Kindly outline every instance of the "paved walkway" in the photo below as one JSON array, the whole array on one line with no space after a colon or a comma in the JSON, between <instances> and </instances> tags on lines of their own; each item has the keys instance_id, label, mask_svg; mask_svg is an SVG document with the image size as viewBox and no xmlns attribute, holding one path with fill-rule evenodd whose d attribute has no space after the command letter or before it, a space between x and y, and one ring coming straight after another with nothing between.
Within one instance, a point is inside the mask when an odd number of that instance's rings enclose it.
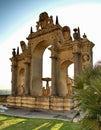
<instances>
[{"instance_id":1,"label":"paved walkway","mask_svg":"<svg viewBox=\"0 0 101 130\"><path fill-rule=\"evenodd\" d=\"M46 111L32 110L34 111L25 109L21 109L17 108L19 109L8 108L1 106L0 107L0 114L8 115L13 116L22 117L33 118L37 118L52 119L57 119L68 120L72 119L72 118L76 112L75 111L65 112L60 112ZM77 119L77 117L75 121L79 120Z\"/></svg>"}]
</instances>

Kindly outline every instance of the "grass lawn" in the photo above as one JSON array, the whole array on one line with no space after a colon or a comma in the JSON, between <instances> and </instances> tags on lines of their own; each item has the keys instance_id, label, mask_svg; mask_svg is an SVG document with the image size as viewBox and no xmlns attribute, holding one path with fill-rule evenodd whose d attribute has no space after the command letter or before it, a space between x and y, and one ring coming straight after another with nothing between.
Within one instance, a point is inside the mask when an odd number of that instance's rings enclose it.
<instances>
[{"instance_id":1,"label":"grass lawn","mask_svg":"<svg viewBox=\"0 0 101 130\"><path fill-rule=\"evenodd\" d=\"M10 116L0 115L0 130L80 130L80 123L71 123L67 121L60 120L54 119L38 119L34 118L36 119L26 118L14 117Z\"/></svg>"}]
</instances>

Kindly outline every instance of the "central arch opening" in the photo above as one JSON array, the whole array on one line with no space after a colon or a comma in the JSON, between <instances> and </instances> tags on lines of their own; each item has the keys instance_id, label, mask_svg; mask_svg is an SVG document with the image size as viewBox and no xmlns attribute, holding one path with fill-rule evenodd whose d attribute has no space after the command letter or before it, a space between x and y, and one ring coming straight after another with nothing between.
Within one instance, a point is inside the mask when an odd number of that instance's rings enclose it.
<instances>
[{"instance_id":1,"label":"central arch opening","mask_svg":"<svg viewBox=\"0 0 101 130\"><path fill-rule=\"evenodd\" d=\"M50 48L52 46L48 46L45 50L43 54L43 61L42 70L43 70L42 74L42 78L51 78L51 57L50 59L51 55L51 51L47 48ZM42 87L46 87L46 81L43 81L42 83ZM49 86L51 86L51 82L49 80Z\"/></svg>"},{"instance_id":2,"label":"central arch opening","mask_svg":"<svg viewBox=\"0 0 101 130\"><path fill-rule=\"evenodd\" d=\"M47 75L46 75L50 69L47 68L51 65L47 64L49 63L47 62L44 63L43 59L44 59L43 55L44 55L46 48L50 45L49 42L45 41L42 41L38 43L36 47L35 47L33 51L32 66L33 69L31 70L33 70L32 75L32 92L33 96L43 96L44 87L43 89L42 84L43 83L41 82L46 81L47 85L48 84L47 82L52 78L44 78L47 76L50 77ZM48 85L47 86L47 87L50 92ZM51 56L48 56L49 60L50 59L49 57ZM45 75L44 73L45 71ZM44 75L45 77L43 77ZM43 65L44 64L46 65ZM46 67L43 67L44 66Z\"/></svg>"}]
</instances>

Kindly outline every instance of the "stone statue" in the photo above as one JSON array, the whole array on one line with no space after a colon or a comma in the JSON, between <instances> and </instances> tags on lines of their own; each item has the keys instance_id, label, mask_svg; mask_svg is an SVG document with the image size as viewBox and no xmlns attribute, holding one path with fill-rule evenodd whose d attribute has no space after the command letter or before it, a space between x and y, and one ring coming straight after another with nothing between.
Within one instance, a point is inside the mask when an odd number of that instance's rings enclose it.
<instances>
[{"instance_id":1,"label":"stone statue","mask_svg":"<svg viewBox=\"0 0 101 130\"><path fill-rule=\"evenodd\" d=\"M72 91L73 79L72 79L67 75L66 79L67 83L68 92L68 96L71 96L72 95Z\"/></svg>"},{"instance_id":2,"label":"stone statue","mask_svg":"<svg viewBox=\"0 0 101 130\"><path fill-rule=\"evenodd\" d=\"M64 26L62 30L63 31L63 35L65 40L70 40L71 39L70 32L70 28L68 26Z\"/></svg>"},{"instance_id":3,"label":"stone statue","mask_svg":"<svg viewBox=\"0 0 101 130\"><path fill-rule=\"evenodd\" d=\"M39 21L41 28L42 29L43 29L47 28L48 22L48 18L49 20L48 14L46 12L42 12L44 13L41 13L39 17Z\"/></svg>"},{"instance_id":4,"label":"stone statue","mask_svg":"<svg viewBox=\"0 0 101 130\"><path fill-rule=\"evenodd\" d=\"M21 41L20 43L22 51L23 52L25 52L27 48L27 47L24 41Z\"/></svg>"},{"instance_id":5,"label":"stone statue","mask_svg":"<svg viewBox=\"0 0 101 130\"><path fill-rule=\"evenodd\" d=\"M42 89L42 96L50 96L50 92L49 81L51 81L51 78L42 78L43 81L46 81L46 89L44 86Z\"/></svg>"},{"instance_id":6,"label":"stone statue","mask_svg":"<svg viewBox=\"0 0 101 130\"><path fill-rule=\"evenodd\" d=\"M38 31L40 30L40 26L39 22L35 22L37 23L36 28L37 32Z\"/></svg>"},{"instance_id":7,"label":"stone statue","mask_svg":"<svg viewBox=\"0 0 101 130\"><path fill-rule=\"evenodd\" d=\"M50 16L49 21L50 27L54 26L53 25L53 18L54 17Z\"/></svg>"},{"instance_id":8,"label":"stone statue","mask_svg":"<svg viewBox=\"0 0 101 130\"><path fill-rule=\"evenodd\" d=\"M48 86L45 88L46 87L42 87L42 96L50 96L50 87Z\"/></svg>"},{"instance_id":9,"label":"stone statue","mask_svg":"<svg viewBox=\"0 0 101 130\"><path fill-rule=\"evenodd\" d=\"M42 96L46 96L46 91L45 87L42 87Z\"/></svg>"},{"instance_id":10,"label":"stone statue","mask_svg":"<svg viewBox=\"0 0 101 130\"><path fill-rule=\"evenodd\" d=\"M50 96L50 87L48 85L46 88L47 95L45 96Z\"/></svg>"}]
</instances>

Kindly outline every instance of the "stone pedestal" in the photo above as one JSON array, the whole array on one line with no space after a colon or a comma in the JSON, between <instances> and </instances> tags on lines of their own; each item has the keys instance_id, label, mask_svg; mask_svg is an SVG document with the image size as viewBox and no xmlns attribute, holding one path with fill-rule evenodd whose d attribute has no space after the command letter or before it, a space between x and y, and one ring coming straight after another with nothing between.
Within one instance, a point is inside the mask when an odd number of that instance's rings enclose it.
<instances>
[{"instance_id":1,"label":"stone pedestal","mask_svg":"<svg viewBox=\"0 0 101 130\"><path fill-rule=\"evenodd\" d=\"M7 103L8 107L19 108L26 108L36 110L45 110L60 111L69 111L71 108L72 103L72 99L67 97L63 98L64 97L22 97L18 96L14 97L13 96L9 96L7 99Z\"/></svg>"}]
</instances>

